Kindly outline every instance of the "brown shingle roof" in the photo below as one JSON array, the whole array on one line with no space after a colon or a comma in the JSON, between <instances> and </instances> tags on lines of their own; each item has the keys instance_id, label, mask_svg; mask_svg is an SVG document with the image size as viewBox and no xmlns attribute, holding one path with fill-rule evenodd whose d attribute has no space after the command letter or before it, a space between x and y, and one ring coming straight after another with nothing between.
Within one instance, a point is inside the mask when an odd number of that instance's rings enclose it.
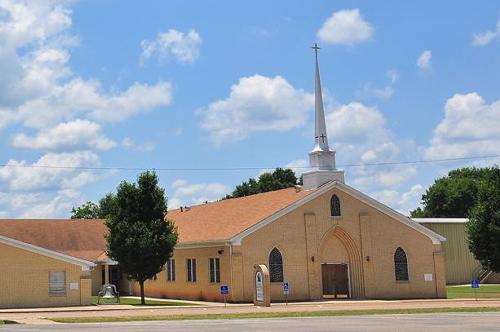
<instances>
[{"instance_id":1,"label":"brown shingle roof","mask_svg":"<svg viewBox=\"0 0 500 332\"><path fill-rule=\"evenodd\" d=\"M23 219L9 219L7 220L0 220L0 235L75 257L90 261L96 261L105 256L106 245L104 236L107 232L107 227L104 225L102 220L85 220L39 219L35 220Z\"/></svg>"},{"instance_id":2,"label":"brown shingle roof","mask_svg":"<svg viewBox=\"0 0 500 332\"><path fill-rule=\"evenodd\" d=\"M167 217L175 222L179 231L179 244L186 243L228 240L273 214L314 192L314 190L297 192L294 188L280 190L238 198L224 200L191 207L188 211L181 212L178 208L167 213ZM0 235L75 257L95 262L106 260L107 257L105 253L106 245L104 237L108 231L102 220L34 219L5 219L0 221Z\"/></svg>"},{"instance_id":3,"label":"brown shingle roof","mask_svg":"<svg viewBox=\"0 0 500 332\"><path fill-rule=\"evenodd\" d=\"M228 240L271 215L314 192L314 190L296 192L295 188L288 188L239 198L229 199L192 207L187 211L182 212L178 209L168 211L167 218L174 221L178 228L179 234L179 243L185 243L215 241Z\"/></svg>"}]
</instances>

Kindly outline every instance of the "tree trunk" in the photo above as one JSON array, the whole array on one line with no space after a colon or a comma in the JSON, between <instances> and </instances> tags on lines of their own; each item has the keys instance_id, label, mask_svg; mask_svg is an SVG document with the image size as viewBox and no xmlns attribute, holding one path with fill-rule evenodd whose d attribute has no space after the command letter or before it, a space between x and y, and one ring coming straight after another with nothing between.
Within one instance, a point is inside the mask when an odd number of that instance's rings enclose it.
<instances>
[{"instance_id":1,"label":"tree trunk","mask_svg":"<svg viewBox=\"0 0 500 332\"><path fill-rule=\"evenodd\" d=\"M144 286L144 280L140 280L139 282L140 286L141 304L141 305L145 305L145 301Z\"/></svg>"}]
</instances>

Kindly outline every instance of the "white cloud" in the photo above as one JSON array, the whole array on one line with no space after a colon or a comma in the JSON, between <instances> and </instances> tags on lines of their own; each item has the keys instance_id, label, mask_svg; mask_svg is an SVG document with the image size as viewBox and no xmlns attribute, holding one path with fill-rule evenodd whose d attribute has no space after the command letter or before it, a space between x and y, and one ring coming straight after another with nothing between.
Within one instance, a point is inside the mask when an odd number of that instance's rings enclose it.
<instances>
[{"instance_id":1,"label":"white cloud","mask_svg":"<svg viewBox=\"0 0 500 332\"><path fill-rule=\"evenodd\" d=\"M182 32L172 29L170 29L166 32L159 33L156 39L152 41L148 40L143 40L141 43L142 50L141 63L149 59L154 56L157 56L159 62L163 63L167 62L169 58L174 57L181 62L187 63L194 62L199 56L200 51L199 50L202 40L198 32L194 30L191 30L187 33Z\"/></svg>"},{"instance_id":2,"label":"white cloud","mask_svg":"<svg viewBox=\"0 0 500 332\"><path fill-rule=\"evenodd\" d=\"M314 106L314 96L299 89L294 88L285 78L278 76L271 78L259 75L241 78L238 83L232 86L230 94L226 99L218 100L201 109L197 113L202 119L200 126L207 131L212 141L216 146L245 139L249 135L255 132L270 131L284 131L301 126L306 122L308 113Z\"/></svg>"},{"instance_id":3,"label":"white cloud","mask_svg":"<svg viewBox=\"0 0 500 332\"><path fill-rule=\"evenodd\" d=\"M7 162L8 166L0 167L0 216L20 215L49 217L58 216L69 216L68 201L78 205L81 198L75 188L81 188L96 180L96 173L92 170L65 168L45 168L44 165L67 166L86 166L91 167L99 165L99 157L91 150L106 150L116 144L103 133L102 123L122 121L137 114L170 104L172 98L171 83L162 81L151 84L136 82L123 88L104 88L100 81L91 76L84 78L74 73L70 65L71 48L79 44L79 38L71 33L73 0L46 0L42 1L20 0L0 0L0 127L13 128L13 147L32 148L65 151L64 153L47 153L34 162L12 159ZM37 129L35 131L24 131L24 127ZM2 199L7 194L8 200Z\"/></svg>"},{"instance_id":4,"label":"white cloud","mask_svg":"<svg viewBox=\"0 0 500 332\"><path fill-rule=\"evenodd\" d=\"M183 179L179 179L174 181L171 186L174 191L173 195L169 197L168 204L168 209L174 209L180 207L180 206L201 204L207 201L214 201L222 198L230 191L225 185L218 183L190 183Z\"/></svg>"},{"instance_id":5,"label":"white cloud","mask_svg":"<svg viewBox=\"0 0 500 332\"><path fill-rule=\"evenodd\" d=\"M5 218L13 217L24 218L68 218L72 207L80 204L84 201L81 193L73 189L65 189L52 192L40 192L32 193L14 192L4 193L0 192L0 217Z\"/></svg>"},{"instance_id":6,"label":"white cloud","mask_svg":"<svg viewBox=\"0 0 500 332\"><path fill-rule=\"evenodd\" d=\"M23 203L18 207L20 215L18 216L21 218L40 218L59 217L68 218L70 214L72 207L76 206L81 203L81 194L77 191L69 189L57 191L55 194L48 195L40 194L32 196L32 200L28 205L23 199ZM23 198L22 196L18 198Z\"/></svg>"},{"instance_id":7,"label":"white cloud","mask_svg":"<svg viewBox=\"0 0 500 332\"><path fill-rule=\"evenodd\" d=\"M363 41L369 40L372 36L374 32L374 29L371 24L364 20L358 8L350 10L342 10L335 12L326 20L318 31L317 36L319 40L326 43L337 44L353 45Z\"/></svg>"},{"instance_id":8,"label":"white cloud","mask_svg":"<svg viewBox=\"0 0 500 332\"><path fill-rule=\"evenodd\" d=\"M445 107L445 113L443 119L434 130L430 146L426 149L424 153L427 158L449 158L486 155L496 154L500 153L500 125L500 99L488 105L478 93L474 92L466 94L457 94L447 100Z\"/></svg>"},{"instance_id":9,"label":"white cloud","mask_svg":"<svg viewBox=\"0 0 500 332\"><path fill-rule=\"evenodd\" d=\"M371 98L375 98L384 100L388 100L389 99L393 96L394 92L394 88L391 86L387 86L380 88L375 87L370 83L365 83L362 88L362 89L356 92L356 96L361 99Z\"/></svg>"},{"instance_id":10,"label":"white cloud","mask_svg":"<svg viewBox=\"0 0 500 332\"><path fill-rule=\"evenodd\" d=\"M407 180L417 175L417 168L412 165L402 165L400 166L382 166L384 167L376 166L367 166L361 167L354 172L356 176L353 180L353 184L364 186L375 185L384 188L390 188L399 186Z\"/></svg>"},{"instance_id":11,"label":"white cloud","mask_svg":"<svg viewBox=\"0 0 500 332\"><path fill-rule=\"evenodd\" d=\"M472 45L480 47L485 46L489 44L493 41L500 38L500 19L498 22L497 20L496 30L492 31L487 31L483 33L474 33L473 36L473 40Z\"/></svg>"},{"instance_id":12,"label":"white cloud","mask_svg":"<svg viewBox=\"0 0 500 332\"><path fill-rule=\"evenodd\" d=\"M71 189L79 188L94 181L95 177L90 170L71 168L74 167L94 167L99 166L100 162L99 157L91 151L78 151L69 153L47 153L34 163L30 164L25 161L9 160L6 165L0 168L0 184L4 184L9 191L33 191ZM47 166L54 166L57 168L47 167Z\"/></svg>"},{"instance_id":13,"label":"white cloud","mask_svg":"<svg viewBox=\"0 0 500 332\"><path fill-rule=\"evenodd\" d=\"M417 67L423 71L428 71L431 69L432 65L431 66L432 52L429 50L424 50L418 58L416 63Z\"/></svg>"},{"instance_id":14,"label":"white cloud","mask_svg":"<svg viewBox=\"0 0 500 332\"><path fill-rule=\"evenodd\" d=\"M415 207L419 205L421 197L425 190L423 186L419 184L414 184L408 191L401 193L395 190L385 190L371 193L370 196L392 208L397 210L405 215L409 215L409 211L415 209Z\"/></svg>"},{"instance_id":15,"label":"white cloud","mask_svg":"<svg viewBox=\"0 0 500 332\"><path fill-rule=\"evenodd\" d=\"M23 125L36 128L44 128L57 125L60 121L69 121L79 118L88 118L98 121L120 121L138 113L150 110L157 107L169 105L171 101L171 87L169 83L161 81L155 84L135 83L123 90L114 89L106 93L97 79L84 79L74 74L69 66L70 54L69 49L75 45L77 38L69 33L72 11L67 7L75 1L54 0L50 1L18 1L2 0L0 4L3 19L0 23L0 71L2 75L0 82L0 109L3 115L9 113L10 123L18 121Z\"/></svg>"},{"instance_id":16,"label":"white cloud","mask_svg":"<svg viewBox=\"0 0 500 332\"><path fill-rule=\"evenodd\" d=\"M139 83L135 83L126 90L110 94L104 94L100 92L100 83L94 80L88 81L77 78L65 84L57 87L51 93L29 101L19 107L19 115L25 125L36 128L45 127L63 121L71 120L77 117L86 116L94 120L102 122L118 122L138 113L148 111L156 107L169 105L171 101L171 83L161 81L153 85Z\"/></svg>"},{"instance_id":17,"label":"white cloud","mask_svg":"<svg viewBox=\"0 0 500 332\"><path fill-rule=\"evenodd\" d=\"M370 107L358 102L354 102L334 108L326 116L327 126L330 145L334 147L337 152L337 161L338 165L347 164L368 164L372 163L396 161L409 151L415 151L414 142L406 140L396 140L388 128L384 115L375 107ZM384 166L357 166L348 168L348 177L351 182L357 185L362 186L364 190L371 190L374 186L386 188L398 187L416 175L416 168L406 166L386 165Z\"/></svg>"},{"instance_id":18,"label":"white cloud","mask_svg":"<svg viewBox=\"0 0 500 332\"><path fill-rule=\"evenodd\" d=\"M374 98L384 100L388 100L393 96L395 91L394 86L396 82L397 82L399 78L399 72L395 69L391 69L386 72L386 76L389 80L389 83L384 87L377 87L372 85L372 83L365 83L362 88L355 93L357 98L362 99L367 99Z\"/></svg>"},{"instance_id":19,"label":"white cloud","mask_svg":"<svg viewBox=\"0 0 500 332\"><path fill-rule=\"evenodd\" d=\"M21 133L14 136L12 140L12 146L19 148L38 149L48 149L52 150L74 148L84 149L87 148L103 150L108 150L117 144L104 136L100 131L100 126L96 123L85 120L78 119L71 122L61 123L55 127L40 131L36 136L32 137Z\"/></svg>"},{"instance_id":20,"label":"white cloud","mask_svg":"<svg viewBox=\"0 0 500 332\"><path fill-rule=\"evenodd\" d=\"M154 150L154 145L151 143L138 143L134 142L131 138L127 137L126 137L122 140L121 144L125 149L130 150L142 152L149 152Z\"/></svg>"}]
</instances>

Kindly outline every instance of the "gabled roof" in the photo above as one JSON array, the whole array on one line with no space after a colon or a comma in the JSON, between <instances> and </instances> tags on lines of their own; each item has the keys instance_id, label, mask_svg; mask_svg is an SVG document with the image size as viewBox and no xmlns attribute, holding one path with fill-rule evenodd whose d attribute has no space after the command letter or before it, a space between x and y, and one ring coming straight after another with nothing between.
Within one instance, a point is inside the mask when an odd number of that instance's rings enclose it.
<instances>
[{"instance_id":1,"label":"gabled roof","mask_svg":"<svg viewBox=\"0 0 500 332\"><path fill-rule=\"evenodd\" d=\"M101 260L105 254L106 245L104 237L107 233L107 229L102 220L88 220L48 219L4 219L0 221L0 235L9 238L28 244L46 249L66 255L92 262Z\"/></svg>"},{"instance_id":2,"label":"gabled roof","mask_svg":"<svg viewBox=\"0 0 500 332\"><path fill-rule=\"evenodd\" d=\"M223 200L206 204L191 207L182 211L178 209L168 211L166 217L174 221L179 230L179 245L194 243L219 242L227 241L273 214L312 194L315 190L303 191L305 190L296 191L295 188L289 188L237 198Z\"/></svg>"},{"instance_id":3,"label":"gabled roof","mask_svg":"<svg viewBox=\"0 0 500 332\"><path fill-rule=\"evenodd\" d=\"M331 181L313 190L301 190L297 192L294 188L285 189L233 199L224 200L203 205L191 207L188 211L178 209L167 212L167 217L175 222L179 231L179 246L202 244L229 242L236 245L241 244L241 240L245 237L333 188L336 188L348 194L430 238L433 244L438 244L446 240L444 237L423 226L407 217L353 188L337 181Z\"/></svg>"}]
</instances>

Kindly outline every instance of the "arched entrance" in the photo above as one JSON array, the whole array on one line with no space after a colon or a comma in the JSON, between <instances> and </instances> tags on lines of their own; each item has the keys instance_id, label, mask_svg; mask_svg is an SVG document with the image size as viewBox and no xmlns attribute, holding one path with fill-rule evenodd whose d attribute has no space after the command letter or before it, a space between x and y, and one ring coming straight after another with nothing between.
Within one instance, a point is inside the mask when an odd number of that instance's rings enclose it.
<instances>
[{"instance_id":1,"label":"arched entrance","mask_svg":"<svg viewBox=\"0 0 500 332\"><path fill-rule=\"evenodd\" d=\"M320 251L320 262L321 264L320 279L323 298L364 298L364 287L362 275L362 264L360 252L351 237L341 228L337 226L326 233L321 242Z\"/></svg>"}]
</instances>

